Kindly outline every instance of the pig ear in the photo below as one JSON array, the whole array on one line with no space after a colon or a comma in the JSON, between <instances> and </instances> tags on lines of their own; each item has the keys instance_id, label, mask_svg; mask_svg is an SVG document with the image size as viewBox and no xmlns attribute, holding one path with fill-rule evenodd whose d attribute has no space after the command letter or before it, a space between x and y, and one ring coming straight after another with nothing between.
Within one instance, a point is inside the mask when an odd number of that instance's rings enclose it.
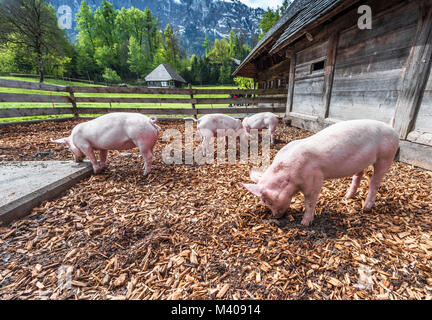
<instances>
[{"instance_id":1,"label":"pig ear","mask_svg":"<svg viewBox=\"0 0 432 320\"><path fill-rule=\"evenodd\" d=\"M261 197L263 193L262 187L256 184L248 184L242 183L243 186L252 193L257 196Z\"/></svg>"},{"instance_id":2,"label":"pig ear","mask_svg":"<svg viewBox=\"0 0 432 320\"><path fill-rule=\"evenodd\" d=\"M263 173L259 171L252 169L250 172L250 176L251 180L255 182L255 183L259 183L259 182L262 177Z\"/></svg>"}]
</instances>

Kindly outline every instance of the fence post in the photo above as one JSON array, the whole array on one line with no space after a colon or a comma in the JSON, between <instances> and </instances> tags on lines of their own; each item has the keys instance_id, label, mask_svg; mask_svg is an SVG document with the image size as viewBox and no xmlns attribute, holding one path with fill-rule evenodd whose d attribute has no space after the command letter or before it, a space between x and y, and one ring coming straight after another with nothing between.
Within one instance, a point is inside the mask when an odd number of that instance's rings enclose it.
<instances>
[{"instance_id":1,"label":"fence post","mask_svg":"<svg viewBox=\"0 0 432 320\"><path fill-rule=\"evenodd\" d=\"M197 119L197 116L195 104L193 102L194 97L192 93L192 87L190 83L189 86L188 86L190 90L190 96L192 107L192 108L194 111L194 118Z\"/></svg>"},{"instance_id":2,"label":"fence post","mask_svg":"<svg viewBox=\"0 0 432 320\"><path fill-rule=\"evenodd\" d=\"M74 93L71 87L68 87L67 90L69 93L70 98L73 110L73 114L75 119L77 119L79 118L79 114L77 108L76 100L74 94Z\"/></svg>"}]
</instances>

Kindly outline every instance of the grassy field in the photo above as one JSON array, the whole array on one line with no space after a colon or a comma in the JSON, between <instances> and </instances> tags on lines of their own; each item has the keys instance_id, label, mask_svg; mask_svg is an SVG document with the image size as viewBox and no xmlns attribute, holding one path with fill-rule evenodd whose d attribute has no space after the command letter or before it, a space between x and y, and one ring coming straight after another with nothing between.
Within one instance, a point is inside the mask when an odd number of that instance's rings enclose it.
<instances>
[{"instance_id":1,"label":"grassy field","mask_svg":"<svg viewBox=\"0 0 432 320\"><path fill-rule=\"evenodd\" d=\"M157 104L151 103L141 103L137 104L125 103L78 103L78 107L96 107L105 108L109 107L118 108L191 108L191 104L171 104L161 103ZM189 98L189 95L181 95L129 94L117 94L95 93L76 93L75 97L93 97L118 98L122 97L137 98ZM39 108L62 107L71 107L71 104L65 103L0 103L0 108ZM0 88L0 93L36 94L59 96L67 96L67 93L21 89L5 88ZM72 115L59 115L57 116L39 116L16 118L0 118L0 122L7 122L29 120L69 117ZM46 79L45 83L50 84L68 86L98 86L83 83L66 81L53 79ZM194 89L235 89L238 87L232 86L212 86L200 87L194 86ZM38 79L32 78L10 77L0 77L0 79L5 79L38 82ZM228 95L217 95L204 94L193 96L196 98L223 98ZM196 105L196 108L229 107L226 103L225 105Z\"/></svg>"}]
</instances>

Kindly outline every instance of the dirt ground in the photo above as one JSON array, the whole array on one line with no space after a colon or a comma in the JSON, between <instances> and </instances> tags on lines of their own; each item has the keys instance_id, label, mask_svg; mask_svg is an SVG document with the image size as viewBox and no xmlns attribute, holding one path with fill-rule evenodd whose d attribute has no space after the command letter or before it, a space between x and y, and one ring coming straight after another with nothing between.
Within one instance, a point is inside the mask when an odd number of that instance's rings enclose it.
<instances>
[{"instance_id":1,"label":"dirt ground","mask_svg":"<svg viewBox=\"0 0 432 320\"><path fill-rule=\"evenodd\" d=\"M238 182L250 182L248 175L251 165L164 165L160 154L167 143L160 139L157 145L153 169L148 177L143 178L143 162L136 149L127 152L109 151L109 169L79 183L57 200L46 202L34 209L28 218L0 228L0 299L432 299L432 173L396 161L383 180L374 209L370 212L362 212L361 207L367 193L368 179L364 178L355 198L349 201L343 198L350 184L350 178L326 181L320 196L315 220L311 227L300 226L304 197L300 194L293 199L291 209L282 220L274 220L262 202L243 188ZM48 139L68 136L77 121L43 123L0 128L0 161L23 160L71 160L72 155L65 147L50 143ZM290 140L306 137L311 133L279 124L276 144L272 149L272 157ZM163 122L160 127L184 129L183 122Z\"/></svg>"}]
</instances>

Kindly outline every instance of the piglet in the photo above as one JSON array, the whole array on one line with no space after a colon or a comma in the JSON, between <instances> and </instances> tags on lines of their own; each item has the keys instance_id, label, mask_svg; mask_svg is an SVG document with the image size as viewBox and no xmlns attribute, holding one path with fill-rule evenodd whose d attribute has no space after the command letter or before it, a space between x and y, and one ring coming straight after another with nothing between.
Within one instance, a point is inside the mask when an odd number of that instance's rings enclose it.
<instances>
[{"instance_id":1,"label":"piglet","mask_svg":"<svg viewBox=\"0 0 432 320\"><path fill-rule=\"evenodd\" d=\"M278 124L278 116L270 112L261 112L263 113L258 113L248 117L244 118L242 123L245 130L249 135L251 129L256 129L260 130L265 129L269 129L271 134L271 143L274 144L274 134Z\"/></svg>"},{"instance_id":2,"label":"piglet","mask_svg":"<svg viewBox=\"0 0 432 320\"><path fill-rule=\"evenodd\" d=\"M156 125L157 119L154 117L148 117L144 115L136 113L111 113L87 122L81 123L74 127L69 137L50 141L60 144L66 144L72 152L76 162L82 162L85 157L88 157L93 167L94 173L98 173L107 167L107 158L108 150L126 150L138 147L141 154L145 162L145 170L144 175L147 175L151 170L153 155L153 149L156 143L160 127ZM100 150L100 166L97 161L94 150Z\"/></svg>"},{"instance_id":3,"label":"piglet","mask_svg":"<svg viewBox=\"0 0 432 320\"><path fill-rule=\"evenodd\" d=\"M197 122L197 128L199 133L203 139L202 144L202 148L203 156L206 156L209 151L209 144L211 138L217 136L218 130L227 130L231 129L235 131L240 137L246 134L243 128L242 121L238 119L236 119L224 114L219 114L215 113L206 115L197 120L193 118L184 118L184 120L192 120Z\"/></svg>"},{"instance_id":4,"label":"piglet","mask_svg":"<svg viewBox=\"0 0 432 320\"><path fill-rule=\"evenodd\" d=\"M374 173L371 179L368 194L363 209L368 211L373 207L381 180L391 165L399 146L398 134L390 125L374 120L354 120L340 122L329 127L308 138L291 142L279 151L270 167L261 175L255 171L251 172L250 177L257 184L244 184L242 185L255 195L260 197L271 210L275 218L281 218L290 205L291 198L301 191L305 197L305 212L301 223L306 226L312 223L317 200L324 180L349 176L353 175L352 184L346 195L348 199L355 195L364 171L371 163L374 167Z\"/></svg>"}]
</instances>

